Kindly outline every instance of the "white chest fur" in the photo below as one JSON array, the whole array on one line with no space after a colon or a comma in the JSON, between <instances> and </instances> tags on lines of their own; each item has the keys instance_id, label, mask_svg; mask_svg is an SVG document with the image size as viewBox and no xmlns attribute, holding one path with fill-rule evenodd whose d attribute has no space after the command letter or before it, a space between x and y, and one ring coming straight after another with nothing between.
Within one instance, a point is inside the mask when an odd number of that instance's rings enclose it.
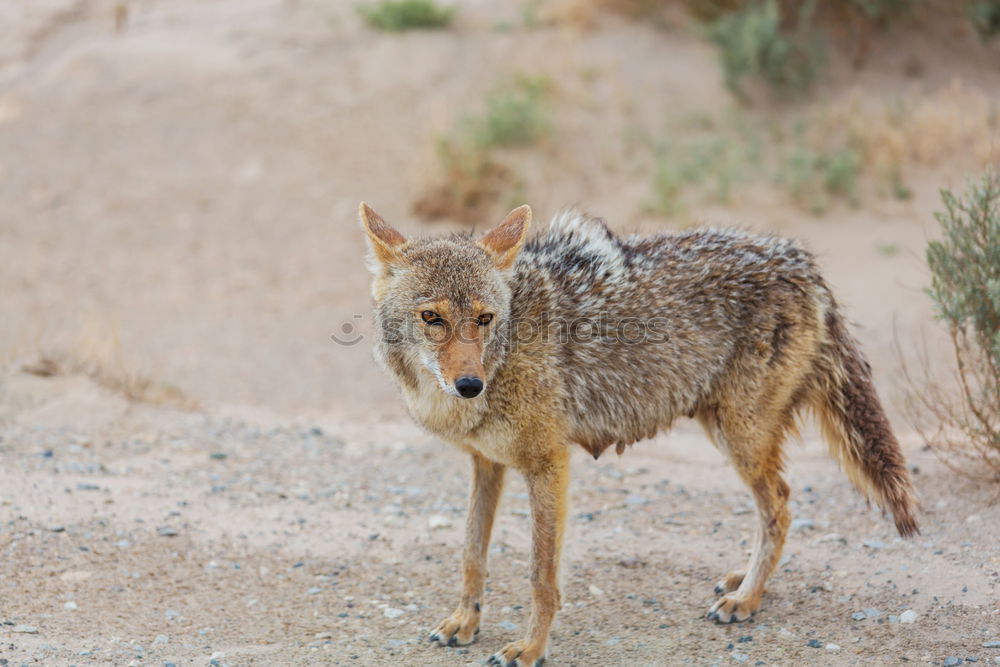
<instances>
[{"instance_id":1,"label":"white chest fur","mask_svg":"<svg viewBox=\"0 0 1000 667\"><path fill-rule=\"evenodd\" d=\"M466 399L452 396L443 391L429 374L420 373L421 377L415 389L403 386L403 394L408 408L413 418L425 428L443 439L464 449L473 449L491 460L510 464L512 439L509 430L498 424L496 420L488 419L489 401L489 388L480 396L473 399Z\"/></svg>"}]
</instances>

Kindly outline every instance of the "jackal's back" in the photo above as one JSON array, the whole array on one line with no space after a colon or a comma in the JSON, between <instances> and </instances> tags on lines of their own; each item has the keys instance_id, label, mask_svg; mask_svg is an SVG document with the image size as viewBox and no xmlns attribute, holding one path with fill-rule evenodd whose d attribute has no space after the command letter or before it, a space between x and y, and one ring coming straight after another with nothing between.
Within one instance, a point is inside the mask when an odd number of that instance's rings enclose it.
<instances>
[{"instance_id":1,"label":"jackal's back","mask_svg":"<svg viewBox=\"0 0 1000 667\"><path fill-rule=\"evenodd\" d=\"M828 297L810 254L790 240L729 230L704 230L647 237L617 237L601 221L572 211L559 214L546 234L525 246L516 265L512 306L514 318L546 313L548 334L559 338L551 349L561 373L565 406L573 439L588 448L595 457L612 443L621 447L657 433L679 416L694 414L731 375L780 354L788 336L795 327L816 327Z\"/></svg>"}]
</instances>

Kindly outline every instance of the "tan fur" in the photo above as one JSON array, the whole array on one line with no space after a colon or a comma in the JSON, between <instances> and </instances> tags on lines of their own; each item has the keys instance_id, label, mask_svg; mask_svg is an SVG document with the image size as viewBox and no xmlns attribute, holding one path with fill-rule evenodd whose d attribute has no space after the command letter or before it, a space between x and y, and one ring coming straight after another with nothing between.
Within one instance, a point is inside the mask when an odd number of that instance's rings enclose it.
<instances>
[{"instance_id":1,"label":"tan fur","mask_svg":"<svg viewBox=\"0 0 1000 667\"><path fill-rule=\"evenodd\" d=\"M900 451L871 382L870 372L810 254L788 240L729 231L706 230L648 238L618 238L600 221L571 211L558 215L544 236L526 242L531 210L521 206L480 240L461 235L408 241L363 204L360 215L372 247L377 323L376 357L395 375L411 414L419 424L472 456L473 476L460 605L430 636L442 644L470 643L479 629L488 542L506 467L516 468L526 478L532 514L532 614L526 636L492 656L491 664L538 665L544 658L549 629L561 602L557 576L567 505L569 443L581 444L595 459L612 445L620 454L629 444L658 433L682 415L697 418L717 447L725 453L755 498L759 528L747 569L730 572L716 587L720 597L708 614L719 622L743 621L758 609L766 580L778 562L790 520L781 449L800 412L811 407L819 414L832 451L860 490L894 516L901 535L917 533L914 496ZM473 377L484 389L472 398L458 392L459 382Z\"/></svg>"}]
</instances>

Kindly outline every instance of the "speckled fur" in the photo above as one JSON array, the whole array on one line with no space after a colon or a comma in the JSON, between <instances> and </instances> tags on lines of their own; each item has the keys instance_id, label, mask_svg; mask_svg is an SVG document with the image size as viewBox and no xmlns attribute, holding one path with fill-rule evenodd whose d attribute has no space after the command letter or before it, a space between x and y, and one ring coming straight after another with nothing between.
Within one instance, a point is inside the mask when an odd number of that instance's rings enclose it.
<instances>
[{"instance_id":1,"label":"speckled fur","mask_svg":"<svg viewBox=\"0 0 1000 667\"><path fill-rule=\"evenodd\" d=\"M782 480L782 444L800 412L809 407L818 413L831 449L858 488L893 515L901 535L917 533L914 498L905 464L871 382L870 371L811 255L792 240L728 230L702 230L649 237L618 237L602 221L574 211L561 212L541 236L525 243L531 210L521 207L480 241L466 235L406 240L363 204L361 217L373 247L378 328L384 334L376 344L376 355L398 380L411 413L420 424L473 456L474 482L465 555L462 604L431 636L443 642L470 642L478 625L489 533L505 467L513 467L526 475L533 512L533 614L527 637L493 656L500 663L534 664L543 658L550 623L560 602L556 578L567 487L567 443L578 443L596 458L613 445L620 454L627 446L669 428L678 416L697 418L752 491L758 508L759 532L749 564L720 581L720 598L708 615L721 622L747 619L758 607L765 582L779 558L789 521L787 484ZM467 330L472 339L457 353L423 333L416 312L432 301L458 323L488 311L496 315L490 326ZM457 398L446 384L479 363L486 390L474 400ZM388 334L407 328L411 335L402 340ZM644 325L649 336L639 342L634 335ZM625 335L612 335L619 322Z\"/></svg>"}]
</instances>

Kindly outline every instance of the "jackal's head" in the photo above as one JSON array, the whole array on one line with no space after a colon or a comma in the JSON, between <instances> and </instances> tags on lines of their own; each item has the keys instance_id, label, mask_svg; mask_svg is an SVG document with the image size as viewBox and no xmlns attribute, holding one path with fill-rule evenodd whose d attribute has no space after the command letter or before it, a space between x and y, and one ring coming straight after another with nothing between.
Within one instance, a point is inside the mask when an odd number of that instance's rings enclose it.
<instances>
[{"instance_id":1,"label":"jackal's head","mask_svg":"<svg viewBox=\"0 0 1000 667\"><path fill-rule=\"evenodd\" d=\"M368 235L378 330L376 356L404 382L416 386L420 373L429 373L446 393L456 397L473 399L484 391L505 352L504 337L510 312L511 294L507 279L518 253L524 242L531 218L531 209L526 205L515 209L497 226L477 240L469 234L408 240L363 202L360 206L361 223Z\"/></svg>"}]
</instances>

